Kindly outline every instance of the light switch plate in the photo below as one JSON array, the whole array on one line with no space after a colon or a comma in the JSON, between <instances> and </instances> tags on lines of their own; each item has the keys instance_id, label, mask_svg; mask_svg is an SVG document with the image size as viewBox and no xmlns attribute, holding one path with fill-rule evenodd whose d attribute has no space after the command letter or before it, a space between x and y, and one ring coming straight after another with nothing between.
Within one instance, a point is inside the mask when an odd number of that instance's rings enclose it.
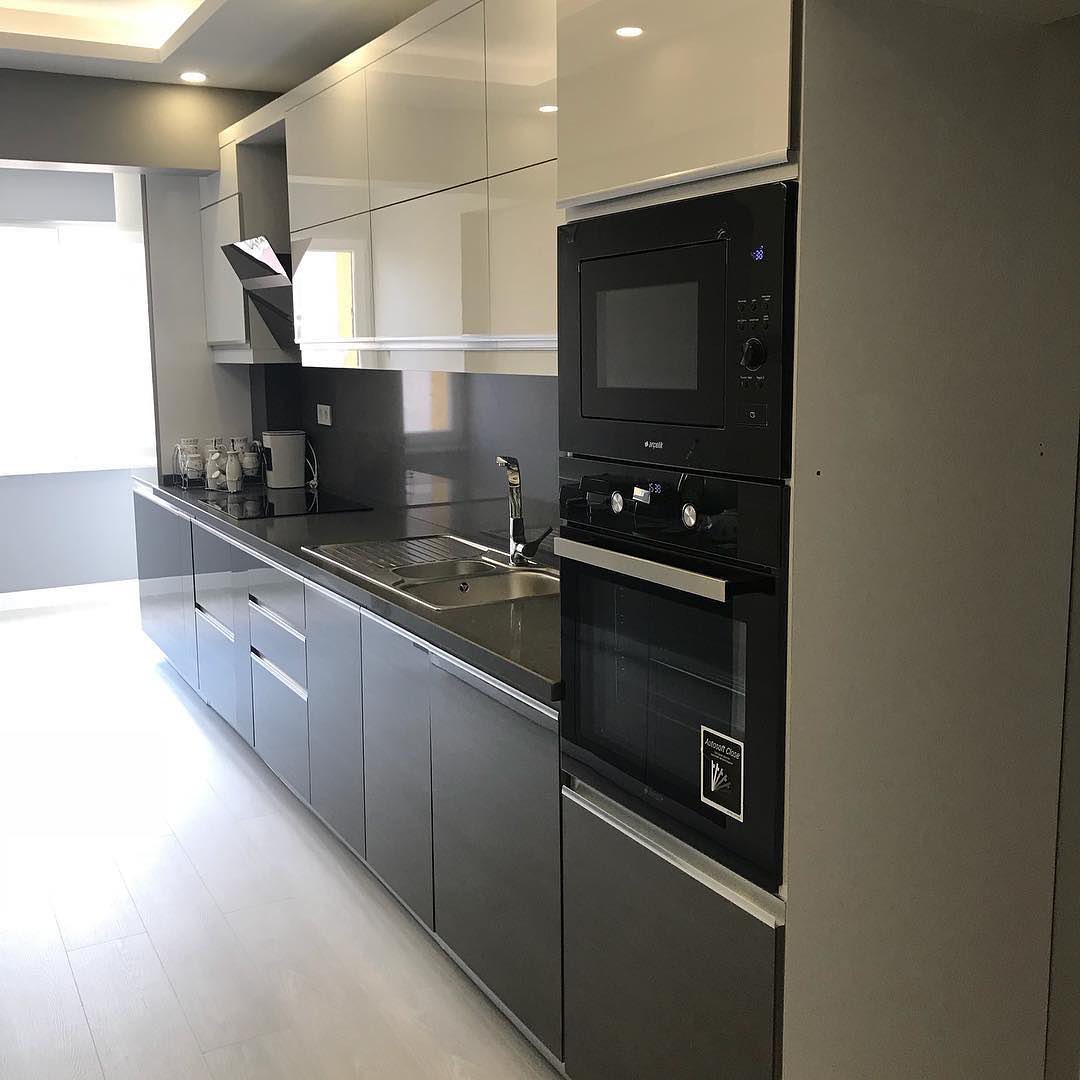
<instances>
[{"instance_id":1,"label":"light switch plate","mask_svg":"<svg viewBox=\"0 0 1080 1080\"><path fill-rule=\"evenodd\" d=\"M317 404L317 422L319 425L332 426L332 407L327 404Z\"/></svg>"}]
</instances>

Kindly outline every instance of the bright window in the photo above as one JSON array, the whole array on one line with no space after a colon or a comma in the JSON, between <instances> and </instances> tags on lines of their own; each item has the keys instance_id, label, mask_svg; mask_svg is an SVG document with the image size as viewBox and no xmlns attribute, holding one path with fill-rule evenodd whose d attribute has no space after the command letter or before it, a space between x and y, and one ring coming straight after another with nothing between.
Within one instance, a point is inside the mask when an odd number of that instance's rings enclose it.
<instances>
[{"instance_id":1,"label":"bright window","mask_svg":"<svg viewBox=\"0 0 1080 1080\"><path fill-rule=\"evenodd\" d=\"M114 223L0 224L0 475L148 467L156 464L154 419L145 261L142 234Z\"/></svg>"}]
</instances>

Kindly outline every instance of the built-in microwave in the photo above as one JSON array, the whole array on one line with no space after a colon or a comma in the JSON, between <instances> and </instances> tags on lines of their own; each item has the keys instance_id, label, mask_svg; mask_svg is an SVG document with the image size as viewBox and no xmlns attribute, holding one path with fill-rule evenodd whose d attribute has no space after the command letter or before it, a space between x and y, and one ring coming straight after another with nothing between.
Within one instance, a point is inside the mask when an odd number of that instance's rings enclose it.
<instances>
[{"instance_id":1,"label":"built-in microwave","mask_svg":"<svg viewBox=\"0 0 1080 1080\"><path fill-rule=\"evenodd\" d=\"M797 185L781 182L585 219L560 227L558 240L559 378L560 447L564 452L612 460L776 480L789 476L795 233Z\"/></svg>"}]
</instances>

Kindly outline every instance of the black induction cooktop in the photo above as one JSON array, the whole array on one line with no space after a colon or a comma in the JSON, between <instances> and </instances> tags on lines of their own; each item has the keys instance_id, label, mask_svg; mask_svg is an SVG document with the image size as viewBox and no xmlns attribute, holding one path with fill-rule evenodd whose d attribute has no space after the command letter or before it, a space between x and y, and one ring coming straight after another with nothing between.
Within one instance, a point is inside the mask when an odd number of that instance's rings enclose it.
<instances>
[{"instance_id":1,"label":"black induction cooktop","mask_svg":"<svg viewBox=\"0 0 1080 1080\"><path fill-rule=\"evenodd\" d=\"M212 508L236 520L247 520L341 512L370 511L372 507L326 491L304 487L278 489L254 488L235 493L220 491L209 491L199 500Z\"/></svg>"}]
</instances>

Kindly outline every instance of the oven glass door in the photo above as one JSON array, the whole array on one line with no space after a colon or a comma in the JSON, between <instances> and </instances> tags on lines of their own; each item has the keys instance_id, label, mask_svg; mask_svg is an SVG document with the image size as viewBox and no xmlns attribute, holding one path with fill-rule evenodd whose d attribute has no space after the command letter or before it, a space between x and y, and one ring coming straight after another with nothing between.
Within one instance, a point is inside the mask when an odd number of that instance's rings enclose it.
<instances>
[{"instance_id":1,"label":"oven glass door","mask_svg":"<svg viewBox=\"0 0 1080 1080\"><path fill-rule=\"evenodd\" d=\"M579 265L581 352L581 416L648 423L724 427L726 242L711 243L584 260Z\"/></svg>"},{"instance_id":2,"label":"oven glass door","mask_svg":"<svg viewBox=\"0 0 1080 1080\"><path fill-rule=\"evenodd\" d=\"M743 593L724 604L563 558L561 576L565 694L561 720L563 738L592 768L759 868L768 879L779 867L779 774L782 767L783 659L778 602L769 579L763 579L763 592Z\"/></svg>"}]
</instances>

